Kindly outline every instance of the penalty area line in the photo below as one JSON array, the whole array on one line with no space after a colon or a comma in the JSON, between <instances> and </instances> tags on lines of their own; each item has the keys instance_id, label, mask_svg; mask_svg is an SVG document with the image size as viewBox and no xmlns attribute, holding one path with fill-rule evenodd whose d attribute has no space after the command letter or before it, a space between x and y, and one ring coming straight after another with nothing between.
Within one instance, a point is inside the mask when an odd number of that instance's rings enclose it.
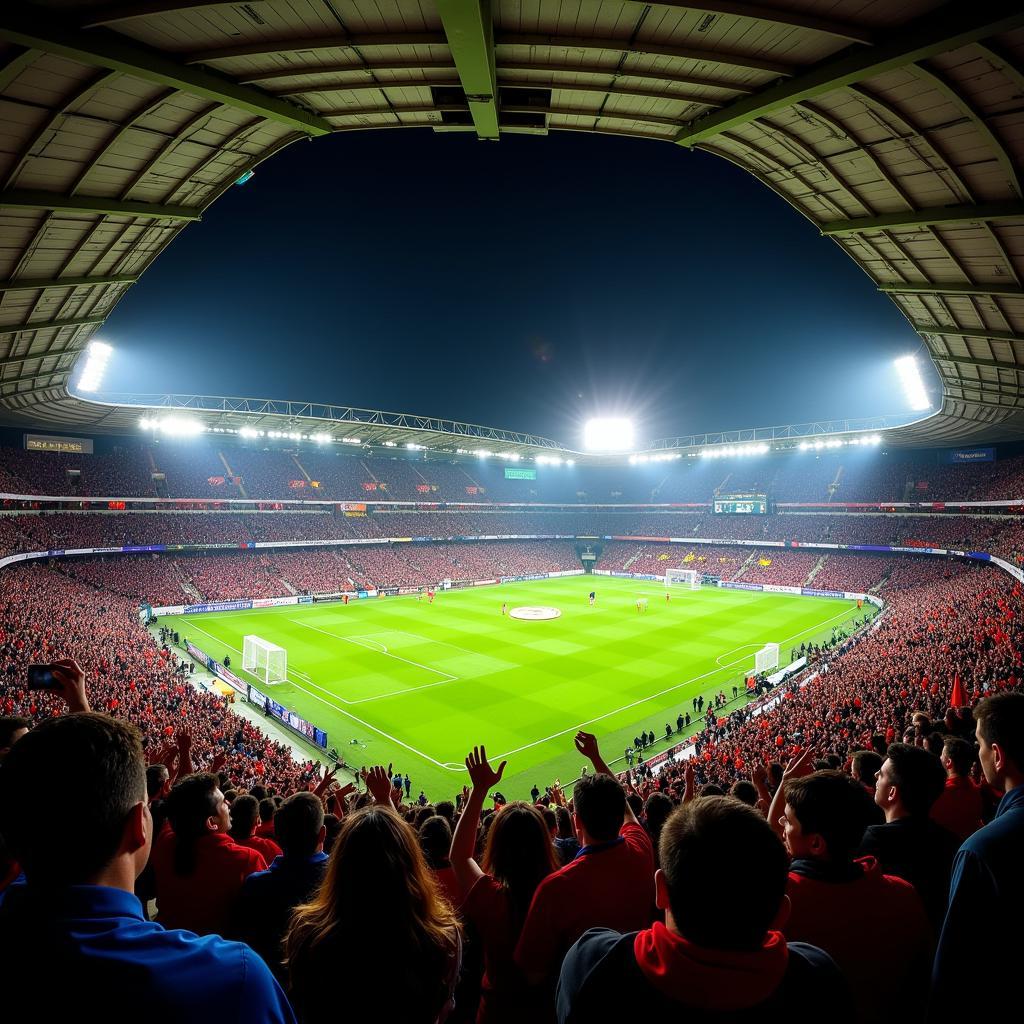
<instances>
[{"instance_id":1,"label":"penalty area line","mask_svg":"<svg viewBox=\"0 0 1024 1024\"><path fill-rule=\"evenodd\" d=\"M452 762L441 762L416 748L353 714L332 701L327 700L296 682L292 681L294 686L314 699L323 703L335 711L344 715L361 726L379 735L385 739L407 750L440 768L451 771L465 771L465 765L454 766ZM242 652L190 622L190 626L231 650L241 654ZM314 687L319 684L310 682Z\"/></svg>"}]
</instances>

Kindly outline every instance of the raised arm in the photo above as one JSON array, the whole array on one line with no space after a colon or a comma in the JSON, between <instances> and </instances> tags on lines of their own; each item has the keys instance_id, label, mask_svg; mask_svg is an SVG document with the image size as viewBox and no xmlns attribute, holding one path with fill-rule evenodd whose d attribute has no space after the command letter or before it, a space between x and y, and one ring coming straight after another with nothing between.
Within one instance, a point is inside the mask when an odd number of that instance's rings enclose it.
<instances>
[{"instance_id":1,"label":"raised arm","mask_svg":"<svg viewBox=\"0 0 1024 1024\"><path fill-rule=\"evenodd\" d=\"M606 774L615 777L613 773L601 755L597 739L595 735L581 731L576 734L575 745L578 752L589 759L597 773ZM627 800L624 818L625 823L640 824Z\"/></svg>"},{"instance_id":2,"label":"raised arm","mask_svg":"<svg viewBox=\"0 0 1024 1024\"><path fill-rule=\"evenodd\" d=\"M811 774L813 770L813 762L817 752L812 748L808 748L799 755L791 759L783 773L782 779L772 799L767 818L769 824L781 839L785 833L781 820L785 807L786 800L785 795L786 782L791 779L805 776Z\"/></svg>"},{"instance_id":3,"label":"raised arm","mask_svg":"<svg viewBox=\"0 0 1024 1024\"><path fill-rule=\"evenodd\" d=\"M483 873L473 856L481 811L489 790L501 780L507 762L503 761L495 772L487 760L485 747L475 747L465 760L472 784L468 797L464 801L462 813L454 833L450 853L450 862L463 895L467 895L472 887Z\"/></svg>"}]
</instances>

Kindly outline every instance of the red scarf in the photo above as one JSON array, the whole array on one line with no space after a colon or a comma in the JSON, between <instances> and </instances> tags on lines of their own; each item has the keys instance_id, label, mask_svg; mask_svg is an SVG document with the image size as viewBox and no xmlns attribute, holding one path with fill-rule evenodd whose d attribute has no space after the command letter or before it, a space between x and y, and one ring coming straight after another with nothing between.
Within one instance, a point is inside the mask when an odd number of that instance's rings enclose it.
<instances>
[{"instance_id":1,"label":"red scarf","mask_svg":"<svg viewBox=\"0 0 1024 1024\"><path fill-rule=\"evenodd\" d=\"M695 1008L722 1012L748 1009L765 1001L780 985L787 969L788 949L784 935L777 931L768 932L760 949L755 951L735 951L711 949L694 944L656 921L651 928L638 933L634 942L634 954L638 965L648 982L665 995Z\"/></svg>"}]
</instances>

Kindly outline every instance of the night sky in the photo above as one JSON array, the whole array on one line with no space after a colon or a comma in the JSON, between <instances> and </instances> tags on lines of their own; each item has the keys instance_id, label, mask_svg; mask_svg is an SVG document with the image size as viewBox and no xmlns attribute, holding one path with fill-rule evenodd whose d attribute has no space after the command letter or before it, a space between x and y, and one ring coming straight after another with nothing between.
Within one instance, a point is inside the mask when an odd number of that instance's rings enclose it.
<instances>
[{"instance_id":1,"label":"night sky","mask_svg":"<svg viewBox=\"0 0 1024 1024\"><path fill-rule=\"evenodd\" d=\"M631 413L644 440L692 432L907 411L890 361L921 346L904 318L843 251L757 180L718 158L660 143L565 133L545 137L510 136L493 145L467 135L398 130L351 133L295 144L259 167L249 183L232 189L195 224L187 227L126 296L99 335L116 347L103 392L179 392L320 401L454 418L549 436L577 448L582 420L595 413Z\"/></svg>"}]
</instances>

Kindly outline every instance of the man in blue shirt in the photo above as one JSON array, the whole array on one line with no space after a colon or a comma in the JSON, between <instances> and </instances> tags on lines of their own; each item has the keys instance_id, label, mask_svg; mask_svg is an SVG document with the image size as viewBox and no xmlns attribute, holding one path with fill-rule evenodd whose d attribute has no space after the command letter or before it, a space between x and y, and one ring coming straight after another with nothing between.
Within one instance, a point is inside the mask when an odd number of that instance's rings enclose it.
<instances>
[{"instance_id":1,"label":"man in blue shirt","mask_svg":"<svg viewBox=\"0 0 1024 1024\"><path fill-rule=\"evenodd\" d=\"M153 836L140 735L134 725L88 712L48 719L13 747L0 770L0 830L23 869L26 881L10 886L0 904L0 959L5 977L16 980L22 1018L29 1012L44 1020L79 1019L155 1024L185 1021L248 1024L294 1024L294 1015L280 987L263 961L244 944L167 929L147 920L133 888L148 859Z\"/></svg>"},{"instance_id":2,"label":"man in blue shirt","mask_svg":"<svg viewBox=\"0 0 1024 1024\"><path fill-rule=\"evenodd\" d=\"M282 962L282 943L294 908L310 899L322 881L327 869L328 857L322 850L326 834L324 809L320 799L311 792L298 792L286 799L275 815L275 836L284 854L275 858L268 869L250 875L243 884L236 908L235 934L260 954L283 984L286 977Z\"/></svg>"},{"instance_id":3,"label":"man in blue shirt","mask_svg":"<svg viewBox=\"0 0 1024 1024\"><path fill-rule=\"evenodd\" d=\"M981 974L989 967L1002 972L1002 986L1013 986L1016 980L1006 973L1024 961L1024 809L1024 693L1004 693L980 701L974 711L981 766L988 784L1005 791L992 822L973 834L962 844L954 863L948 910L940 937L934 966L930 1019L950 1020L978 1012Z\"/></svg>"}]
</instances>

